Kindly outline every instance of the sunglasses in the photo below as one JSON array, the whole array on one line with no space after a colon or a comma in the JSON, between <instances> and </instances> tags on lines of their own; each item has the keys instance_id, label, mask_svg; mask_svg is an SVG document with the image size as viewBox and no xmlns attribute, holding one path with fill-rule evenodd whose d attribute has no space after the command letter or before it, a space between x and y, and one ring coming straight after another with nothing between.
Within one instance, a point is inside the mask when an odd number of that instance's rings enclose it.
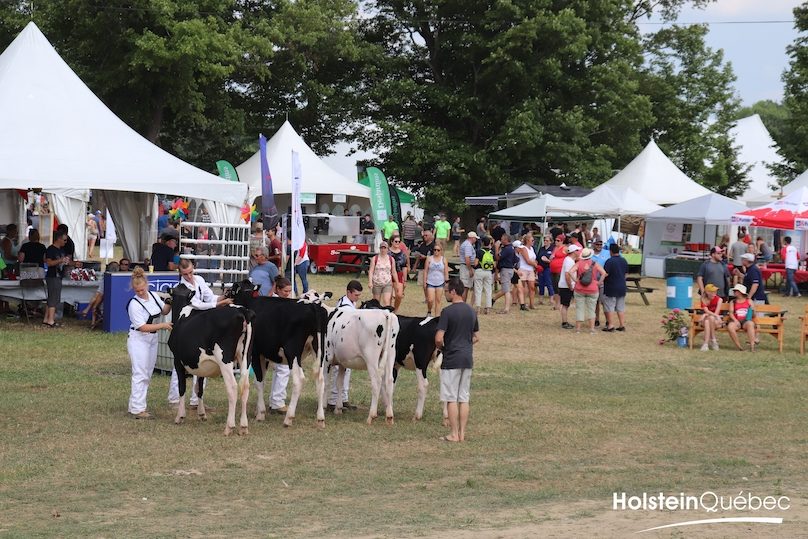
<instances>
[{"instance_id":1,"label":"sunglasses","mask_svg":"<svg viewBox=\"0 0 808 539\"><path fill-rule=\"evenodd\" d=\"M441 249L434 249L434 252L440 252L443 250Z\"/></svg>"},{"instance_id":2,"label":"sunglasses","mask_svg":"<svg viewBox=\"0 0 808 539\"><path fill-rule=\"evenodd\" d=\"M401 243L401 241L399 240L394 240L393 243Z\"/></svg>"}]
</instances>

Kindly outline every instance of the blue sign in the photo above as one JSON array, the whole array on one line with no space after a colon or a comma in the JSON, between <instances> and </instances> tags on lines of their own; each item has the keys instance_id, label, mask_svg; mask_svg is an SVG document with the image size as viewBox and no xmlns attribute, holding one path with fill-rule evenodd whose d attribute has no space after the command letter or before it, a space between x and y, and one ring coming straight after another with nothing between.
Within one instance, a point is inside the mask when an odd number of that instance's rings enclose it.
<instances>
[{"instance_id":1,"label":"blue sign","mask_svg":"<svg viewBox=\"0 0 808 539\"><path fill-rule=\"evenodd\" d=\"M135 295L131 285L131 273L104 273L104 294L103 303L104 315L103 330L109 332L129 331L130 323L126 309L127 302ZM179 275L175 272L159 272L151 274L146 274L149 284L150 291L166 293L179 282Z\"/></svg>"}]
</instances>

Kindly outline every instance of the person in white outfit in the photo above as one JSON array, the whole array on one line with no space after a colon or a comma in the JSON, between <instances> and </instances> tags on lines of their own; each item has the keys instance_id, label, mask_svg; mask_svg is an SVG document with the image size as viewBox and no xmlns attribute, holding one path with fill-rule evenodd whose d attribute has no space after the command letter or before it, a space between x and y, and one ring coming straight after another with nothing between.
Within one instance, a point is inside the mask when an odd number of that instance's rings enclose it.
<instances>
[{"instance_id":1,"label":"person in white outfit","mask_svg":"<svg viewBox=\"0 0 808 539\"><path fill-rule=\"evenodd\" d=\"M191 299L191 307L196 310L207 310L232 304L232 299L216 296L202 277L195 275L193 263L188 259L181 259L179 264L180 284L196 292ZM168 400L170 404L178 404L180 399L178 385L178 380L176 370L172 370L171 380L169 385ZM197 377L193 376L191 387L190 407L194 407L198 405L197 384ZM211 406L206 406L207 412L212 410ZM207 379L205 379L202 386L206 387Z\"/></svg>"},{"instance_id":2,"label":"person in white outfit","mask_svg":"<svg viewBox=\"0 0 808 539\"><path fill-rule=\"evenodd\" d=\"M170 307L152 292L148 290L148 283L143 269L138 267L132 272L131 283L135 295L126 306L130 322L127 345L132 367L131 384L131 391L128 404L128 411L135 419L152 419L153 417L147 410L147 393L152 374L157 360L158 340L157 330L170 330L173 325L169 322L155 323L154 320L170 311Z\"/></svg>"},{"instance_id":3,"label":"person in white outfit","mask_svg":"<svg viewBox=\"0 0 808 539\"><path fill-rule=\"evenodd\" d=\"M286 403L287 389L290 373L290 369L287 363L270 363L274 372L271 382L270 389L269 414L286 414L287 410ZM292 283L286 278L282 276L278 276L274 282L274 292L271 297L291 298L292 290Z\"/></svg>"},{"instance_id":4,"label":"person in white outfit","mask_svg":"<svg viewBox=\"0 0 808 539\"><path fill-rule=\"evenodd\" d=\"M363 288L361 284L358 280L351 280L346 287L346 294L337 302L336 309L356 310L356 302L360 299ZM331 390L328 398L327 409L331 410L335 409L338 393L337 380L340 367L336 366L330 370L330 380ZM343 380L343 385L341 389L342 395L343 409L355 410L358 407L348 401L350 384L351 369L346 369Z\"/></svg>"}]
</instances>

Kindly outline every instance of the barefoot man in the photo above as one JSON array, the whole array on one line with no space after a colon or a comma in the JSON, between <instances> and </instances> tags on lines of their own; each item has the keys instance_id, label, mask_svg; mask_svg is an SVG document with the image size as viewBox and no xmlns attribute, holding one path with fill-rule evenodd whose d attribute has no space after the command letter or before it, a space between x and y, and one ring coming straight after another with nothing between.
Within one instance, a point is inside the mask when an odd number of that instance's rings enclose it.
<instances>
[{"instance_id":1,"label":"barefoot man","mask_svg":"<svg viewBox=\"0 0 808 539\"><path fill-rule=\"evenodd\" d=\"M436 346L443 354L440 376L440 399L446 404L451 433L441 439L448 442L465 442L465 434L469 413L470 382L473 364L473 344L479 342L479 329L477 317L472 307L463 301L464 286L459 278L451 278L445 287L445 296L449 304L441 313L435 338Z\"/></svg>"}]
</instances>

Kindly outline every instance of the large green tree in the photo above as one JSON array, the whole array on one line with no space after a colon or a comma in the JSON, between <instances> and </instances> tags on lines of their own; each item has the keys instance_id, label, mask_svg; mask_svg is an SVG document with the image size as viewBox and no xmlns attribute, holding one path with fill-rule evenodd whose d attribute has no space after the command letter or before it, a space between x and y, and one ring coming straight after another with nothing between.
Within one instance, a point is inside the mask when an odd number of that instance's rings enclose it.
<instances>
[{"instance_id":1,"label":"large green tree","mask_svg":"<svg viewBox=\"0 0 808 539\"><path fill-rule=\"evenodd\" d=\"M654 121L643 131L647 136L655 138L662 150L687 174L700 183L722 194L733 197L741 195L749 183L745 176L748 168L738 164L736 148L730 132L738 113L740 103L733 89L735 78L730 64L723 62L723 52L713 50L706 46L705 37L708 31L706 26L692 25L687 27L675 26L663 29L647 37L645 46L647 60L642 77L641 91L652 100Z\"/></svg>"},{"instance_id":2,"label":"large green tree","mask_svg":"<svg viewBox=\"0 0 808 539\"><path fill-rule=\"evenodd\" d=\"M785 122L785 135L778 142L780 153L786 161L785 165L774 167L774 171L780 178L782 184L786 183L808 168L808 1L794 10L795 25L799 33L796 39L787 49L790 59L789 67L783 75L784 87L784 99L783 103L789 114Z\"/></svg>"}]
</instances>

